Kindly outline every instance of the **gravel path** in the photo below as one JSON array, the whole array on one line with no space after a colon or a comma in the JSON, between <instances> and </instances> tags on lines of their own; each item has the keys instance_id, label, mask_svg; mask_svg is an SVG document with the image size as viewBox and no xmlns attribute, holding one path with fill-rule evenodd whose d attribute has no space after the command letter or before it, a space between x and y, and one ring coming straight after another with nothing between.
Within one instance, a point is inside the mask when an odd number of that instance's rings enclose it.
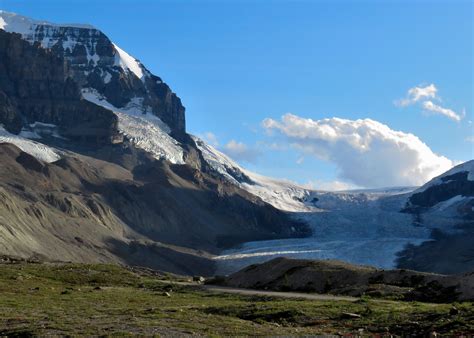
<instances>
[{"instance_id":1,"label":"gravel path","mask_svg":"<svg viewBox=\"0 0 474 338\"><path fill-rule=\"evenodd\" d=\"M314 294L293 292L282 292L259 290L245 289L225 287L218 286L204 285L203 288L210 292L223 293L230 293L243 295L256 296L278 297L287 298L303 299L314 300L328 300L345 301L349 301L353 302L358 300L358 298L345 296L338 296L318 294Z\"/></svg>"}]
</instances>

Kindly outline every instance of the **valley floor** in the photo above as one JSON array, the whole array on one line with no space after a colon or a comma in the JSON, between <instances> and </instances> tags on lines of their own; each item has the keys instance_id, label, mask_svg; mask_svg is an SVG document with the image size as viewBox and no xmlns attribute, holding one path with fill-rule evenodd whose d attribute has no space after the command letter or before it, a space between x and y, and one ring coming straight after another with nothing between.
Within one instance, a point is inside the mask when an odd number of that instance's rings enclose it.
<instances>
[{"instance_id":1,"label":"valley floor","mask_svg":"<svg viewBox=\"0 0 474 338\"><path fill-rule=\"evenodd\" d=\"M222 336L235 335L282 335L388 333L425 335L432 332L461 334L474 332L474 307L472 303L436 304L365 298L343 300L331 299L327 300L287 298L274 296L233 294L221 292L217 289L208 290L203 286L183 278L146 270L128 269L112 265L54 264L21 263L0 265L0 335L35 335L64 334L101 335L105 334L212 335Z\"/></svg>"}]
</instances>

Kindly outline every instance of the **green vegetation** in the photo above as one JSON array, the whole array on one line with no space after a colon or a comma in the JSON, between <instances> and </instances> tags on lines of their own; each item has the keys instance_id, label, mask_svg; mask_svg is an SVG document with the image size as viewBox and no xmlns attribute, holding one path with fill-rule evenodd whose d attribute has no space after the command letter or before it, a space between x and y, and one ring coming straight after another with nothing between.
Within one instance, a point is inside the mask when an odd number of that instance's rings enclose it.
<instances>
[{"instance_id":1,"label":"green vegetation","mask_svg":"<svg viewBox=\"0 0 474 338\"><path fill-rule=\"evenodd\" d=\"M319 301L245 296L208 292L198 285L178 285L175 277L164 275L139 274L117 266L109 265L60 264L40 264L23 263L19 264L0 264L0 335L93 334L151 334L164 335L189 333L214 336L235 335L288 335L328 333L387 333L400 334L407 333L424 334L434 331L441 333L474 333L474 307L472 303L452 304L435 304L363 298L355 302L341 301Z\"/></svg>"}]
</instances>

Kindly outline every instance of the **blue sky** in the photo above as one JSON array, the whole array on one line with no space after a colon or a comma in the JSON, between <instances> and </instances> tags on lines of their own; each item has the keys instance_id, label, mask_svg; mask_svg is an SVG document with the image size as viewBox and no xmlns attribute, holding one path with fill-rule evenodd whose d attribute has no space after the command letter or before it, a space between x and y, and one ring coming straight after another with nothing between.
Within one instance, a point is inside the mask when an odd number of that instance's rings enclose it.
<instances>
[{"instance_id":1,"label":"blue sky","mask_svg":"<svg viewBox=\"0 0 474 338\"><path fill-rule=\"evenodd\" d=\"M140 60L154 73L162 77L181 98L187 109L187 127L189 132L200 135L214 133L221 149L226 149L231 154L247 167L265 175L286 178L302 183L313 182L313 186L327 186L335 180L355 185L376 186L385 184L348 177L348 166L334 156L341 149L320 140L310 140L311 150L307 149L308 136L288 135L287 125L270 129L262 127L262 121L269 119L277 123L284 114L291 113L305 121L336 117L351 120L370 118L388 126L392 130L415 134L436 154L454 161L465 161L473 158L473 116L473 1L236 1L47 1L0 0L0 8L36 18L62 23L68 22L89 23L104 31L115 43ZM436 96L401 107L393 102L407 97L407 90L416 87L424 88L432 83L437 89ZM423 109L423 102L429 100L438 106L466 116L459 122ZM403 181L386 177L387 187ZM329 155L321 155L318 149L331 146ZM390 157L385 158L370 156L371 161L389 161Z\"/></svg>"}]
</instances>

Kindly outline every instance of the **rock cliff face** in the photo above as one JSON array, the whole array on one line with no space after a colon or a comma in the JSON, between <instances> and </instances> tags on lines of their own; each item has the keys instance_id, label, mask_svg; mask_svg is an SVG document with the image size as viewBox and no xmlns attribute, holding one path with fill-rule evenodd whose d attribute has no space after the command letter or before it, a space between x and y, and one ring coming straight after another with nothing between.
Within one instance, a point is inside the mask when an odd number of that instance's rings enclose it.
<instances>
[{"instance_id":1,"label":"rock cliff face","mask_svg":"<svg viewBox=\"0 0 474 338\"><path fill-rule=\"evenodd\" d=\"M174 137L181 140L185 135L185 109L180 100L160 78L152 74L138 61L110 41L108 37L100 31L91 26L83 25L58 25L47 22L37 21L11 13L0 11L0 28L8 32L17 32L27 41L32 44L37 43L43 48L51 50L54 55L62 56L70 65L68 71L81 88L93 88L117 108L125 107L133 99L140 99L142 103L142 108L144 112L149 110L169 126Z\"/></svg>"},{"instance_id":2,"label":"rock cliff face","mask_svg":"<svg viewBox=\"0 0 474 338\"><path fill-rule=\"evenodd\" d=\"M17 134L35 122L39 122L57 125L61 135L70 139L96 143L108 143L118 138L117 125L117 118L112 112L83 100L78 85L70 76L70 68L63 58L37 45L31 45L16 34L6 33L0 29L0 122L11 133Z\"/></svg>"}]
</instances>

